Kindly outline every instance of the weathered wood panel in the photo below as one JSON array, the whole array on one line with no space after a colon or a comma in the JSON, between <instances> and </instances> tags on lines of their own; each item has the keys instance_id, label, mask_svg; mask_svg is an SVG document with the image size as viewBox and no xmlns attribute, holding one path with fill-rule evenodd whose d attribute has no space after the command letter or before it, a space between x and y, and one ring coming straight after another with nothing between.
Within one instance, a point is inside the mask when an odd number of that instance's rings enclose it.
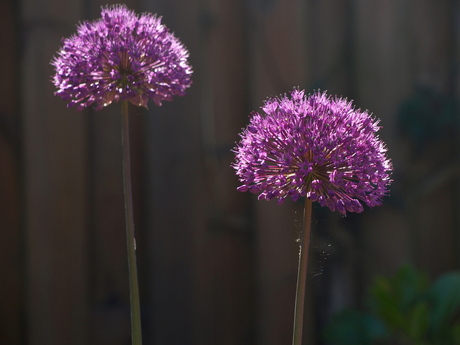
<instances>
[{"instance_id":1,"label":"weathered wood panel","mask_svg":"<svg viewBox=\"0 0 460 345\"><path fill-rule=\"evenodd\" d=\"M255 211L255 223L256 239L255 243L257 287L257 341L261 344L278 344L291 342L294 310L294 302L298 254L298 246L295 241L297 235L294 223L293 212L288 203L282 206L277 205L276 201L268 202L259 202L252 195ZM308 64L310 57L306 52L304 42L307 40L305 2L293 0L292 1L254 2L249 9L249 39L248 48L251 54L249 71L251 80L250 99L251 110L258 111L266 98L288 92L295 86L305 88Z\"/></svg>"},{"instance_id":2,"label":"weathered wood panel","mask_svg":"<svg viewBox=\"0 0 460 345\"><path fill-rule=\"evenodd\" d=\"M20 344L24 340L22 318L21 312L24 308L24 277L22 273L23 269L23 249L20 204L21 206L20 177L21 166L20 157L20 120L18 91L19 87L18 35L17 31L18 19L15 2L11 1L2 1L0 5L0 45L4 51L0 56L0 93L2 101L2 106L0 110L0 219L1 223L0 236L0 269L1 273L0 294L0 344Z\"/></svg>"},{"instance_id":3,"label":"weathered wood panel","mask_svg":"<svg viewBox=\"0 0 460 345\"><path fill-rule=\"evenodd\" d=\"M391 273L405 260L413 261L433 275L458 267L458 195L452 192L457 176L455 150L446 131L421 148L414 146L414 138L400 131L400 105L418 95L414 85L426 85L439 100L458 93L459 36L455 24L460 9L454 0L366 1L268 0L131 1L127 4L137 11L149 10L163 16L163 21L190 49L195 81L187 96L147 111L131 108L131 123L136 227L145 339L148 344L288 344L291 339L297 257L296 226L301 220L301 205L258 202L254 196L236 192L237 181L230 166L233 156L230 151L251 110L257 110L266 97L289 91L294 86L323 89L355 99L358 106L371 109L384 125L381 135L388 145L396 170L392 197L385 200L384 206L355 217L342 218L328 212L316 212L309 281L307 336L309 343L318 340L318 329L337 308L360 299L368 281L377 273ZM10 310L7 339L32 344L123 344L129 341L129 319L121 167L119 106L114 105L100 112L68 110L63 102L54 96L49 61L60 45L60 38L74 32L77 21L99 17L101 1L22 0L20 17L20 59L12 59L17 52L10 37L1 38L12 50L0 59L13 68L5 70L1 93L7 100L1 117L0 158L10 163L0 170L4 186L0 201L2 221L10 231L1 232L0 251L11 264L3 273L8 283L2 284L0 310ZM432 108L433 122L415 121L425 132L442 122L443 102ZM22 75L20 95L10 86L15 61L19 62ZM22 128L11 115L18 111L15 98L20 101ZM24 224L24 240L21 245L20 222ZM20 308L24 308L25 328L21 321ZM328 262L321 259L327 245ZM1 14L10 13L15 9L7 8ZM18 164L18 150L24 161ZM19 202L20 189L25 200Z\"/></svg>"},{"instance_id":4,"label":"weathered wood panel","mask_svg":"<svg viewBox=\"0 0 460 345\"><path fill-rule=\"evenodd\" d=\"M53 96L54 88L49 80L52 73L50 61L60 43L60 38L69 34L80 17L80 3L23 1L22 5L23 45L21 98L23 127L24 204L26 245L26 315L28 344L80 344L88 342L87 323L88 302L87 209L87 165L85 133L85 116L66 109L64 103Z\"/></svg>"},{"instance_id":5,"label":"weathered wood panel","mask_svg":"<svg viewBox=\"0 0 460 345\"><path fill-rule=\"evenodd\" d=\"M438 142L430 142L431 134L435 133L445 120L443 99L450 95L452 86L451 75L459 61L453 60L452 49L454 31L452 24L453 13L458 10L451 1L434 2L430 1L379 1L375 2L357 1L355 6L356 55L356 78L357 96L362 106L370 109L381 119L384 126L382 137L388 144L389 152L394 162L396 183L393 188L394 197L379 211L365 215L367 232L365 240L368 276L372 276L376 272L393 272L403 261L411 261L420 265L434 275L454 267L453 252L458 249L452 247L454 235L458 230L453 228L451 223L453 211L450 207L454 202L448 189L455 175L449 177L430 191L421 189L431 184L431 179L451 168L454 157L448 143L448 133L437 138ZM401 111L401 105L409 100L414 107L418 105L421 88L429 91L421 98L429 104L429 97L434 96L441 100L437 108L431 108L415 114L409 126L416 129L426 143L422 146L416 145L409 132L401 133L401 117L406 116ZM428 111L432 120L429 124L423 116ZM436 253L437 260L433 260L431 253ZM391 206L405 207L396 209Z\"/></svg>"}]
</instances>

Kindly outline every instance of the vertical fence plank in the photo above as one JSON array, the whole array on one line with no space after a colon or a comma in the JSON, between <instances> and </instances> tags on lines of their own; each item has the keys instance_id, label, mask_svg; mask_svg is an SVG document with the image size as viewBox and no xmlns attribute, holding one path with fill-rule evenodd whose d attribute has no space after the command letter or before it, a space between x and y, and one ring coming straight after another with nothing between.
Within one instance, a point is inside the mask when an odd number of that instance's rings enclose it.
<instances>
[{"instance_id":1,"label":"vertical fence plank","mask_svg":"<svg viewBox=\"0 0 460 345\"><path fill-rule=\"evenodd\" d=\"M390 150L389 154L398 170L401 161L400 150L394 150L394 121L391 121L401 100L410 91L410 71L407 41L405 35L404 25L407 12L407 3L394 1L384 2L372 2L356 1L355 6L355 33L356 50L354 56L355 61L356 99L361 108L369 109L385 124L381 135L383 140L388 143ZM394 215L391 209L386 213L387 199L383 208L367 211L362 215L363 229L364 263L365 275L368 279L377 273L389 273L396 269L400 262L409 258L407 231L398 215Z\"/></svg>"},{"instance_id":2,"label":"vertical fence plank","mask_svg":"<svg viewBox=\"0 0 460 345\"><path fill-rule=\"evenodd\" d=\"M230 167L232 156L231 151L246 114L246 77L243 4L231 1L180 2L164 2L153 10L164 16L165 22L189 48L194 69L194 84L185 98L176 100L152 111L149 144L149 161L152 184L153 213L150 220L152 237L153 307L154 341L161 343L174 343L183 342L201 344L251 344L252 316L250 308L252 302L251 271L251 236L244 221L244 196L235 192L236 180ZM172 332L171 325L181 328L181 332ZM186 179L180 178L185 171ZM192 302L184 301L187 296ZM177 262L180 257L184 263Z\"/></svg>"},{"instance_id":3,"label":"vertical fence plank","mask_svg":"<svg viewBox=\"0 0 460 345\"><path fill-rule=\"evenodd\" d=\"M432 196L419 189L430 182L430 173L433 178L451 164L451 153L443 147L442 138L436 143L425 140L422 151L416 151L415 138L410 136L410 132L401 137L401 118L408 115L400 112L403 102L414 100L421 88L429 90L429 94L423 98L429 103L429 95L446 95L450 69L446 28L450 19L448 2L434 3L427 1L380 1L374 2L356 1L356 28L357 44L356 65L357 97L363 107L371 109L382 121L384 128L381 135L387 143L395 168L395 183L391 190L400 206L406 207L405 212L396 211L389 201L378 211L366 213L366 238L368 273L371 277L376 272L389 273L394 271L401 263L408 260L423 266L432 274L448 268L452 259L451 236L443 232L450 232L451 211L448 206L452 197L436 187ZM419 111L408 125L416 127L422 136L433 133L441 122L442 110L433 108L429 125ZM434 250L439 260L433 261L425 254ZM433 203L435 194L440 202Z\"/></svg>"},{"instance_id":4,"label":"vertical fence plank","mask_svg":"<svg viewBox=\"0 0 460 345\"><path fill-rule=\"evenodd\" d=\"M200 112L203 162L203 171L207 187L206 198L203 204L205 227L194 233L199 238L197 250L198 270L209 276L208 280L195 282L200 304L207 307L207 318L201 320L200 333L209 328L206 344L252 344L254 340L254 314L250 307L255 305L253 267L254 269L253 234L245 217L248 196L236 192L237 180L230 165L233 159L232 149L238 139L238 134L247 119L248 75L246 38L248 27L246 21L244 3L225 0L203 2L200 18L201 34L200 41L201 45L195 51L199 60L198 71L203 77L199 85L202 99Z\"/></svg>"},{"instance_id":5,"label":"vertical fence plank","mask_svg":"<svg viewBox=\"0 0 460 345\"><path fill-rule=\"evenodd\" d=\"M412 176L412 182L407 182L413 202L411 206L416 211L408 219L413 226L412 239L418 244L413 253L413 260L433 276L454 268L457 249L454 244L458 231L453 224L455 211L453 207L457 195L452 190L453 183L459 171L457 149L453 147L458 131L452 130L455 126L454 117L458 117L458 110L448 109L454 101L454 85L455 73L460 61L453 59L454 42L453 38L455 21L453 15L454 11L449 0L442 1L435 3L425 0L420 2L412 1L413 17L409 22L412 41L411 49L413 68L411 97L420 89L427 90L426 99L435 99L435 103L430 104L430 123L423 118L423 112L419 113L422 131L427 134L423 152L407 158L405 173ZM449 173L456 164L456 171ZM437 140L432 141L431 136ZM439 201L433 204L433 200ZM433 257L437 258L434 262Z\"/></svg>"},{"instance_id":6,"label":"vertical fence plank","mask_svg":"<svg viewBox=\"0 0 460 345\"><path fill-rule=\"evenodd\" d=\"M0 269L2 276L0 287L0 344L21 344L24 339L24 331L21 321L21 312L24 308L23 297L23 249L20 204L20 134L18 130L20 122L19 101L17 92L19 88L18 40L19 36L17 32L18 18L14 1L2 1L0 5L0 45L4 50L4 54L0 54L0 68L2 77L0 81L0 93L2 97L2 105L0 111L0 211L1 226L0 237Z\"/></svg>"},{"instance_id":7,"label":"vertical fence plank","mask_svg":"<svg viewBox=\"0 0 460 345\"><path fill-rule=\"evenodd\" d=\"M26 254L27 276L26 283L28 344L87 344L87 259L86 174L85 119L83 115L67 110L64 103L53 96L54 88L49 81L52 70L49 62L59 47L61 37L69 34L79 18L80 3L47 2L23 1L22 23L24 31L21 102L23 114L23 137L24 159Z\"/></svg>"},{"instance_id":8,"label":"vertical fence plank","mask_svg":"<svg viewBox=\"0 0 460 345\"><path fill-rule=\"evenodd\" d=\"M260 0L237 2L229 0L165 1L132 0L127 5L136 10L157 12L190 50L194 83L187 96L146 112L134 110L131 116L136 229L146 343L171 344L279 344L291 341L297 257L296 226L301 212L297 205L258 201L253 196L235 192L237 182L229 163L234 159L230 151L251 110L257 110L266 97L288 92L294 86L323 89L355 98L357 104L374 112L384 126L380 136L387 142L396 170L392 198L384 199L384 206L363 213L358 224L349 219L328 218L319 226L348 242L346 250L355 249L353 262L363 269L361 280L350 274L331 280L341 286L356 283L362 291L375 273L390 273L405 260L415 261L434 275L458 266L454 244L459 237L455 224L457 196L450 191L456 175L444 167L455 164L450 144L439 140L414 157L409 137L400 135L398 122L400 105L415 94L414 85L429 85L439 96L453 92L458 50L458 35L454 31L453 0L375 1ZM21 93L23 167L25 259L24 303L20 302L18 251L20 245L18 203L18 168L10 131L14 132L14 95L8 96L8 114L1 113L2 129L0 140L0 156L10 164L0 170L0 175L10 182L0 200L1 211L9 214L3 219L11 231L2 232L2 253L12 264L3 276L12 278L2 288L0 303L11 311L5 343L52 344L123 344L129 340L129 310L121 169L119 106L115 105L98 113L69 111L61 100L53 96L49 61L60 45L60 38L74 32L77 21L99 17L101 1L22 0ZM326 308L313 290L317 280L309 275L307 341L312 343L318 339L314 301ZM27 335L20 335L20 306L25 306ZM362 241L346 228L345 223L358 226ZM349 300L342 295L328 306L331 310ZM2 56L10 66L13 53ZM439 112L433 112L433 125L437 124Z\"/></svg>"},{"instance_id":9,"label":"vertical fence plank","mask_svg":"<svg viewBox=\"0 0 460 345\"><path fill-rule=\"evenodd\" d=\"M194 328L196 323L194 304L195 292L193 287L195 258L193 257L195 242L194 235L203 227L202 204L206 197L206 191L203 187L202 164L200 149L199 126L199 72L197 72L197 53L193 51L196 46L199 13L197 3L186 1L161 1L156 3L144 2L144 9L162 16L162 21L184 44L190 52L190 62L194 69L193 84L184 97L175 97L172 102L164 102L161 107L152 105L146 119L145 138L145 162L146 178L144 182L147 189L145 213L146 228L145 237L146 254L144 258L149 261L145 273L149 275L148 282L150 288L147 292L149 311L146 321L147 335L152 343L170 344L181 343L198 344Z\"/></svg>"},{"instance_id":10,"label":"vertical fence plank","mask_svg":"<svg viewBox=\"0 0 460 345\"><path fill-rule=\"evenodd\" d=\"M258 201L254 198L255 206L257 273L257 339L259 344L287 344L291 342L294 310L294 300L297 266L298 246L295 241L297 235L295 225L295 216L290 202L280 207L275 201L270 202ZM254 1L250 7L249 51L251 55L250 68L251 96L250 100L251 110L257 111L266 98L288 92L295 86L304 88L309 74L308 68L310 56L307 52L305 43L307 39L306 2L291 0L289 1ZM312 341L311 328L307 327L305 339ZM307 315L311 310L311 304L307 309ZM310 319L309 314L305 319Z\"/></svg>"}]
</instances>

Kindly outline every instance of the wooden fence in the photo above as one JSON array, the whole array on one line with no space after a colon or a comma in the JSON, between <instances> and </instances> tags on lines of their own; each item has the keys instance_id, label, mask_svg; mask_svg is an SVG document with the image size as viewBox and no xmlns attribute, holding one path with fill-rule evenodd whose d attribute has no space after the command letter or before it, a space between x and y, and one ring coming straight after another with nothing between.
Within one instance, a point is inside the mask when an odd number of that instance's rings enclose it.
<instances>
[{"instance_id":1,"label":"wooden fence","mask_svg":"<svg viewBox=\"0 0 460 345\"><path fill-rule=\"evenodd\" d=\"M377 274L390 274L404 262L412 262L434 276L460 266L459 170L458 111L455 105L459 98L460 6L457 0L156 0L130 0L125 3L135 10L157 12L190 50L194 83L187 96L147 111L130 108L137 243L145 343L163 345L271 345L288 344L291 339L297 257L296 238L302 210L299 204L256 201L254 196L236 192L237 180L230 166L233 159L231 150L252 109L256 111L266 97L289 91L294 85L310 90L319 88L354 99L360 107L369 109L383 121L381 136L387 143L395 170L392 194L381 207L343 218L315 207L306 327L308 344L320 344L320 330L333 313L345 305L359 303L369 282ZM72 34L78 21L99 17L101 0L3 0L0 4L1 75L0 146L0 344L60 345L65 344L129 344L129 307L121 168L120 119L118 104L98 112L69 110L53 93L51 59L59 47L61 38Z\"/></svg>"}]
</instances>

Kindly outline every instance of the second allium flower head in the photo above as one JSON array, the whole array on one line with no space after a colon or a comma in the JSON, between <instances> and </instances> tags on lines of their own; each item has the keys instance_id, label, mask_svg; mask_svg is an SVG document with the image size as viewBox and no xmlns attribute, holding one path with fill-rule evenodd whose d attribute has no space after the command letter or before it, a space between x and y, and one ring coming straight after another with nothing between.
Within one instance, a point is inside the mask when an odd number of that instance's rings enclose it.
<instances>
[{"instance_id":1,"label":"second allium flower head","mask_svg":"<svg viewBox=\"0 0 460 345\"><path fill-rule=\"evenodd\" d=\"M378 123L368 112L355 109L350 101L340 98L333 98L323 93L317 92L308 96L302 91L294 89L291 94L268 99L262 108L263 114L253 113L249 124L241 135L241 140L235 149L236 160L233 166L242 184L237 190L258 193L260 199L269 200L275 198L281 203L289 196L295 201L301 197L306 197L343 214L347 212L363 212L363 203L371 207L380 205L390 183L391 163L387 157L385 145L376 134L379 128Z\"/></svg>"},{"instance_id":2,"label":"second allium flower head","mask_svg":"<svg viewBox=\"0 0 460 345\"><path fill-rule=\"evenodd\" d=\"M78 27L77 34L64 40L62 47L52 62L56 72L52 81L58 89L57 95L79 110L92 105L99 110L115 101L126 100L137 106L147 107L148 100L152 99L158 106L163 101L170 101L176 95L181 96L191 84L192 69L188 62L188 52L182 44L161 22L161 18L149 13L145 13L138 16L124 5L116 5L102 8L101 18L93 22L83 22Z\"/></svg>"}]
</instances>

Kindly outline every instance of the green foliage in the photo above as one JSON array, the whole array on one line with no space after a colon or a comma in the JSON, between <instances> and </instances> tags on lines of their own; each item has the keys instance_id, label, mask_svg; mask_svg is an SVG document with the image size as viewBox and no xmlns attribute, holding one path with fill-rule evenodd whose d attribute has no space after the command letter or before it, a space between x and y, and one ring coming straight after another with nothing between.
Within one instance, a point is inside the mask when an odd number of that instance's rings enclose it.
<instances>
[{"instance_id":1,"label":"green foliage","mask_svg":"<svg viewBox=\"0 0 460 345\"><path fill-rule=\"evenodd\" d=\"M460 276L460 272L453 272L440 277L434 284L430 292L429 298L432 303L431 324L431 330L433 338L437 341L432 343L438 345L451 344L460 344Z\"/></svg>"},{"instance_id":2,"label":"green foliage","mask_svg":"<svg viewBox=\"0 0 460 345\"><path fill-rule=\"evenodd\" d=\"M402 266L393 277L377 277L369 291L366 311L360 311L352 309L346 309L335 316L325 330L324 339L329 345L349 345L353 344L366 345L381 345L385 344L398 345L453 345L460 344L460 272L447 273L430 285L425 275L411 266Z\"/></svg>"},{"instance_id":3,"label":"green foliage","mask_svg":"<svg viewBox=\"0 0 460 345\"><path fill-rule=\"evenodd\" d=\"M387 334L385 326L379 319L372 315L351 309L346 309L334 317L330 324L327 332L325 332L324 337L327 343L345 345L372 345L376 339L384 338Z\"/></svg>"}]
</instances>

